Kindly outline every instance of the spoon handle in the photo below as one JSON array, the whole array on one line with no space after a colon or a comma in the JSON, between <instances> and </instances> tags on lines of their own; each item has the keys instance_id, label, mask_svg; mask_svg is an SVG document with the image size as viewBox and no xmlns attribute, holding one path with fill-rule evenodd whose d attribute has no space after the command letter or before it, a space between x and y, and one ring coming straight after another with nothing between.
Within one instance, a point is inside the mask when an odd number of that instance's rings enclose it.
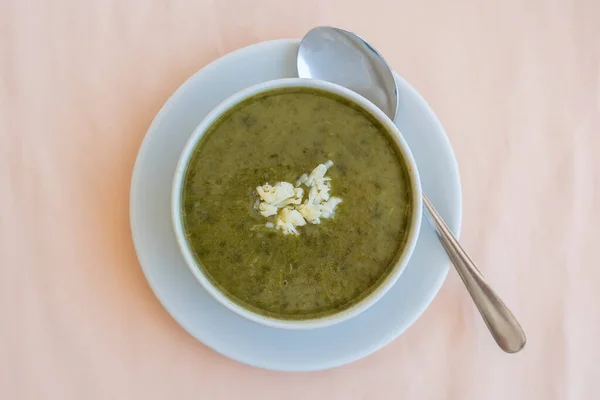
<instances>
[{"instance_id":1,"label":"spoon handle","mask_svg":"<svg viewBox=\"0 0 600 400\"><path fill-rule=\"evenodd\" d=\"M441 243L464 283L493 337L501 349L509 353L515 353L521 350L526 342L526 335L513 315L487 282L476 266L466 253L441 217L437 212L427 197L423 193L423 201L427 212L425 212L427 218L435 230Z\"/></svg>"}]
</instances>

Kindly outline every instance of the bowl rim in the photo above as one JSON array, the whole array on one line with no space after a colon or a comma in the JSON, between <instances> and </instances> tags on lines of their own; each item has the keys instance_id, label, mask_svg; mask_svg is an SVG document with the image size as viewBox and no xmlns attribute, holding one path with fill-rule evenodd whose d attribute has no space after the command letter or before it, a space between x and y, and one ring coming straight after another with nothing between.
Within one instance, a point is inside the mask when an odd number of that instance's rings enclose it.
<instances>
[{"instance_id":1,"label":"bowl rim","mask_svg":"<svg viewBox=\"0 0 600 400\"><path fill-rule=\"evenodd\" d=\"M269 327L289 329L312 329L325 327L342 322L359 314L375 304L396 282L407 265L416 245L420 230L422 214L422 189L416 163L410 149L395 124L380 109L367 99L357 93L339 85L321 80L301 78L285 78L258 83L235 93L220 103L208 113L192 132L179 157L172 182L171 199L171 219L178 246L190 271L206 291L216 300L231 311L249 320ZM193 253L187 240L181 215L183 184L191 158L201 140L212 125L228 110L249 98L270 90L294 87L320 89L342 97L363 109L384 126L396 144L407 165L413 197L413 211L407 241L392 270L369 295L350 307L336 313L316 318L299 320L287 320L257 313L238 304L211 282Z\"/></svg>"}]
</instances>

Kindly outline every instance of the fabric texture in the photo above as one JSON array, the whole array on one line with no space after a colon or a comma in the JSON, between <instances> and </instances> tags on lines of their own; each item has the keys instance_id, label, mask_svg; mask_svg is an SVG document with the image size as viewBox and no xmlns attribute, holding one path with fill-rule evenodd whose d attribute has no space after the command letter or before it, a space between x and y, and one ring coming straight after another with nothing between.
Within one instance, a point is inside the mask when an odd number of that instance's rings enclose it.
<instances>
[{"instance_id":1,"label":"fabric texture","mask_svg":"<svg viewBox=\"0 0 600 400\"><path fill-rule=\"evenodd\" d=\"M591 399L599 396L593 386L600 380L600 265L597 258L600 238L600 5L597 0L386 1L176 0L84 1L0 0L0 399L8 399L366 399L545 399ZM382 350L356 363L328 371L298 374L270 372L244 366L219 355L192 338L162 308L145 281L132 245L128 215L129 184L137 150L153 117L173 91L194 72L216 58L242 46L269 39L301 36L312 27L327 24L358 32L384 54L393 68L415 86L433 107L450 137L460 166L464 203L461 241L526 329L529 343L521 354L507 355L498 350L454 270L428 310L407 332Z\"/></svg>"}]
</instances>

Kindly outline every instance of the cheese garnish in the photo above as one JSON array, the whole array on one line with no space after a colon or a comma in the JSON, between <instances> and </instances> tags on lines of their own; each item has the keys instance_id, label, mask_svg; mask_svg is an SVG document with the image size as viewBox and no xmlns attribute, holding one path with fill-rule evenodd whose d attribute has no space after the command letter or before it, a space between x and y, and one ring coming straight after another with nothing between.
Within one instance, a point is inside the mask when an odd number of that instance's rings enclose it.
<instances>
[{"instance_id":1,"label":"cheese garnish","mask_svg":"<svg viewBox=\"0 0 600 400\"><path fill-rule=\"evenodd\" d=\"M265 226L269 228L273 228L280 231L284 234L300 234L296 228L308 224L320 224L322 219L333 218L336 207L341 203L342 199L330 196L331 184L331 178L325 176L329 168L334 165L330 160L323 164L319 164L310 174L302 174L298 179L295 186L287 182L279 182L274 185L267 184L255 188L260 200L257 204L257 210L265 217L277 216L275 222L267 222ZM308 188L308 197L304 199L305 190L301 188L302 184Z\"/></svg>"}]
</instances>

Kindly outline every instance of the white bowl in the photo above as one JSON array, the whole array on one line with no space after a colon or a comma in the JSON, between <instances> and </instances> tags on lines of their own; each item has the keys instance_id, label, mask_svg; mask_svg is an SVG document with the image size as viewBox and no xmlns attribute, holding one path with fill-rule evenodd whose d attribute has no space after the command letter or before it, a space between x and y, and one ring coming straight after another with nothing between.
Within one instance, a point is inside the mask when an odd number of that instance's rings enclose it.
<instances>
[{"instance_id":1,"label":"white bowl","mask_svg":"<svg viewBox=\"0 0 600 400\"><path fill-rule=\"evenodd\" d=\"M410 259L418 238L422 213L422 191L416 164L409 148L395 125L383 112L367 99L358 94L339 85L319 80L295 78L273 80L258 84L238 92L222 102L207 115L192 133L183 150L176 167L172 186L171 203L171 210L174 232L180 249L189 269L204 288L220 303L237 314L250 320L270 327L290 329L312 329L332 325L354 317L374 304L394 285ZM299 320L284 320L256 313L245 308L233 301L210 281L194 256L186 237L181 214L183 183L189 162L198 144L215 121L231 108L251 97L263 92L285 87L301 87L325 90L342 97L358 105L380 122L388 131L400 150L408 168L413 197L413 210L407 242L393 269L377 288L358 303L337 313L313 319Z\"/></svg>"}]
</instances>

